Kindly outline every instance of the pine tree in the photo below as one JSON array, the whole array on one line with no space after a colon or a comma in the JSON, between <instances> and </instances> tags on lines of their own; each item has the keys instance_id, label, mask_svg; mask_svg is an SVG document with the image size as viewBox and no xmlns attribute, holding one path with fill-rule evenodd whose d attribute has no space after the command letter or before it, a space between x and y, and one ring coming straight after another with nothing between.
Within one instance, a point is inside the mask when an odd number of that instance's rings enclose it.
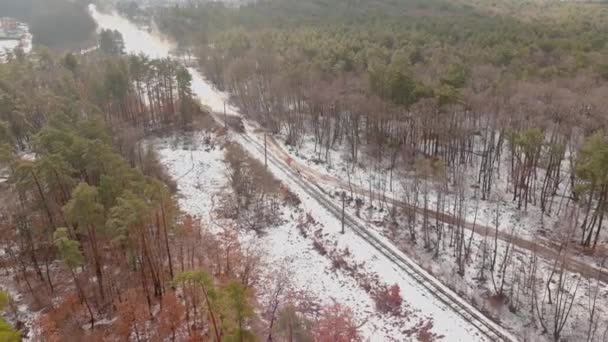
<instances>
[{"instance_id":1,"label":"pine tree","mask_svg":"<svg viewBox=\"0 0 608 342\"><path fill-rule=\"evenodd\" d=\"M1 316L0 318L0 341L13 342L17 342L21 341L21 333L11 327L9 323L5 321ZM10 296L6 291L0 290L0 312L4 311L10 303Z\"/></svg>"},{"instance_id":2,"label":"pine tree","mask_svg":"<svg viewBox=\"0 0 608 342\"><path fill-rule=\"evenodd\" d=\"M80 299L85 305L89 313L91 326L94 326L95 319L86 295L76 273L76 269L84 264L84 257L80 249L80 244L76 241L71 239L67 228L58 228L55 232L53 241L55 246L59 252L61 258L69 268L71 274Z\"/></svg>"},{"instance_id":3,"label":"pine tree","mask_svg":"<svg viewBox=\"0 0 608 342\"><path fill-rule=\"evenodd\" d=\"M103 277L103 263L100 248L99 234L103 224L103 205L99 203L99 197L97 188L85 183L81 183L73 190L71 198L68 203L64 206L64 211L69 222L77 226L80 232L86 236L90 253L91 260L96 273L98 288L102 301L105 297Z\"/></svg>"},{"instance_id":4,"label":"pine tree","mask_svg":"<svg viewBox=\"0 0 608 342\"><path fill-rule=\"evenodd\" d=\"M255 341L255 335L247 329L249 320L254 317L254 312L249 300L249 295L248 291L243 285L236 281L232 281L221 288L222 306L222 322L225 333L224 340L237 342L250 341Z\"/></svg>"}]
</instances>

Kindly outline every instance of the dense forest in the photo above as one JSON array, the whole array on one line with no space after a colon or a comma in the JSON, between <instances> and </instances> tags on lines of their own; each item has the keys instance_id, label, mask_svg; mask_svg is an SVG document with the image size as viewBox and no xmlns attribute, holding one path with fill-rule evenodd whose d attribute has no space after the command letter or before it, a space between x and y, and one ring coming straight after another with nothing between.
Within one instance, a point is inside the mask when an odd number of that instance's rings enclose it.
<instances>
[{"instance_id":1,"label":"dense forest","mask_svg":"<svg viewBox=\"0 0 608 342\"><path fill-rule=\"evenodd\" d=\"M473 272L473 280L516 315L531 315L529 322L558 341L571 316L571 307L601 287L599 283L579 291L580 278L569 272L591 275L570 263L572 253L588 254L587 262L601 269L592 276L602 278L606 244L606 230L608 123L606 114L608 87L608 7L599 3L455 1L267 1L233 8L217 3L183 5L155 11L158 27L180 43L182 49L196 52L202 72L220 89L227 91L243 114L261 124L288 148L315 150L305 157L330 168L337 152L347 165L339 172L358 212L364 199L370 210L389 208L383 220L391 239L400 240L408 251L416 249L436 260L450 259L461 278ZM550 272L542 274L536 247L528 250L519 262L514 262L513 243L519 237L498 208L508 202L520 216L536 212L543 227L529 226L529 232L547 237L553 249L546 260ZM589 320L578 317L590 328L576 337L593 340L597 325L605 327L608 322L598 322L595 300ZM492 229L474 229L479 208L485 206L491 213ZM357 168L380 175L356 185L351 179ZM476 211L467 218L474 223L464 224L467 210ZM502 244L497 241L501 231L508 236ZM555 292L560 297L558 306L553 304ZM469 237L464 226L474 227Z\"/></svg>"},{"instance_id":2,"label":"dense forest","mask_svg":"<svg viewBox=\"0 0 608 342\"><path fill-rule=\"evenodd\" d=\"M0 340L19 341L21 335L44 341L89 340L251 341L274 336L298 336L298 340L309 341L338 333L355 340L358 336L351 312L337 304L322 309L317 323L302 315L301 309L283 301L285 286L280 279L270 303L260 303L257 290L262 265L260 255L241 245L235 233L227 227L223 234L211 234L205 221L182 213L176 200L174 182L159 163L154 152L140 143L143 137L169 130L216 129L211 118L193 99L190 75L184 67L169 59L155 60L143 56L125 55L121 33L103 29L99 35L99 50L83 55L56 56L48 53L13 57L0 66L0 215L3 285L19 291L28 307L39 314L29 327L14 319L15 306L8 293L0 292L0 309L7 313L15 327L0 319ZM271 217L270 209L277 206L275 197L264 195L259 184L278 192L279 184L261 172L262 168L235 147L227 147L226 152L231 165L236 207L226 206L225 215Z\"/></svg>"},{"instance_id":3,"label":"dense forest","mask_svg":"<svg viewBox=\"0 0 608 342\"><path fill-rule=\"evenodd\" d=\"M530 203L538 204L547 215L552 213L555 196L566 194L569 199L588 209L581 230L580 243L594 247L598 244L604 213L604 198L600 171L603 146L607 145L605 106L608 40L603 33L607 31L606 8L598 7L596 12L584 11L572 16L523 21L511 16L491 17L479 14L475 7L415 2L297 2L269 1L233 9L214 4L160 10L158 16L161 27L183 43L195 41L206 76L219 88L229 91L240 108L276 133L284 133L288 144L296 145L307 134L312 134L316 146L327 152L338 145L347 144L352 164L357 164L360 150L374 156L377 163L388 162L392 170L398 163L406 166L419 157L438 159L451 171L446 173L451 182L469 167L477 174L482 199L489 197L495 187L493 181L504 151L510 155L509 175L512 197L523 210ZM399 16L423 10L427 13L400 20ZM564 180L563 167L570 169L571 177Z\"/></svg>"},{"instance_id":4,"label":"dense forest","mask_svg":"<svg viewBox=\"0 0 608 342\"><path fill-rule=\"evenodd\" d=\"M336 169L340 194L323 189L331 200L341 200L343 234L345 210L372 222L382 234L484 314L531 339L604 341L608 335L606 291L608 176L608 9L600 3L573 4L547 1L431 0L267 0L235 6L195 1L168 7L140 9L133 3L123 2L118 9L129 17L152 16L158 28L179 43L179 49L196 56L201 71L249 119L263 126L264 144L285 151L311 151L310 163ZM119 31L103 30L96 36L99 49L83 54L36 51L31 55L16 54L0 65L0 265L4 277L38 316L27 330L15 317L16 309L10 293L0 292L0 307L8 320L0 319L0 340L18 341L21 335L43 340L300 341L359 341L361 323L342 302L317 307L315 298L293 299L288 275L274 274L269 280L263 253L240 242L242 230L261 236L283 223L282 211L290 212L296 233L332 265L319 271L350 276L370 297L378 314L409 321L411 313L401 309L411 298L377 274L365 274L348 245L341 246L301 205L300 199L231 138L226 115L222 126L194 97L192 73L175 60L125 54L125 44ZM208 151L220 150L227 185L218 199L197 183L194 188L210 197L217 222L186 214L179 205L176 183L145 138L176 132L184 141L200 130L200 145ZM37 43L60 49L76 47L91 38L95 27L82 1L27 1L0 4L0 11L30 22ZM504 216L529 214L547 225L518 232ZM435 340L430 327L411 332L419 341ZM210 177L204 165L192 162L191 171ZM484 208L492 227L475 224ZM234 115L236 131L247 134L240 119ZM295 164L298 152L286 158Z\"/></svg>"},{"instance_id":5,"label":"dense forest","mask_svg":"<svg viewBox=\"0 0 608 342\"><path fill-rule=\"evenodd\" d=\"M16 17L30 25L30 30L34 37L34 44L39 44L51 48L62 49L82 47L88 47L94 40L95 23L90 16L87 10L88 1L52 0L22 0L18 1L0 1L0 13L4 16Z\"/></svg>"},{"instance_id":6,"label":"dense forest","mask_svg":"<svg viewBox=\"0 0 608 342\"><path fill-rule=\"evenodd\" d=\"M92 326L104 315L120 307L125 315L129 314L129 305L141 305L142 319L155 302L170 292L168 283L179 271L167 260L172 257L170 245L176 238L173 234L179 213L167 184L161 180L162 173L153 156L125 141L125 137L136 138L137 131L162 122L156 111L142 109L142 97L130 82L136 71L146 76L151 107L163 110L162 123L183 122L185 103L190 100L188 79L177 74L181 71L168 61L148 61L143 58L105 55L76 56L69 54L60 59L47 55L43 58L15 60L0 66L2 93L1 125L3 174L8 178L2 192L6 199L2 212L3 245L7 258L4 265L18 271L18 282L32 299L35 308L50 308L40 323L41 334L48 340L62 340L80 335L77 328L87 321ZM138 289L127 291L132 284L142 284ZM56 307L53 301L59 293L61 301ZM139 277L141 271L141 282L136 282L133 277Z\"/></svg>"}]
</instances>

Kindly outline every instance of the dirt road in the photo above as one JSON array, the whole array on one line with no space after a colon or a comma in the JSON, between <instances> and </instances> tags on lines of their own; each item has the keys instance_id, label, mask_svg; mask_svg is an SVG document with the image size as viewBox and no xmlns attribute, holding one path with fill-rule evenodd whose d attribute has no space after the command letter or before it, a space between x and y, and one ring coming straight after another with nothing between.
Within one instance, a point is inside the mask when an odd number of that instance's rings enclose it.
<instances>
[{"instance_id":1,"label":"dirt road","mask_svg":"<svg viewBox=\"0 0 608 342\"><path fill-rule=\"evenodd\" d=\"M570 271L608 283L608 269L595 267L572 254L574 252L583 253L580 247L570 244L568 248L568 254L559 251L559 243L546 240L534 241L528 240L506 232L504 229L497 231L493 228L461 220L447 214L427 209L427 214L432 218L448 224L455 225L459 224L469 231L482 236L486 235L493 237L497 234L498 239L506 243L511 243L515 246L530 253L535 253L540 257L553 260L559 257L565 257L567 261L566 268ZM268 147L274 155L282 159L285 163L298 171L302 177L313 179L318 183L339 188L344 191L353 192L362 196L368 196L370 189L364 189L351 183L346 182L331 175L321 173L305 165L294 160L292 156L276 142L275 138L269 137L268 142ZM409 205L398 199L385 196L390 203L394 203L406 210L415 211L422 214L426 209ZM596 251L596 256L601 259L606 257L605 251ZM381 194L374 192L374 196L383 196Z\"/></svg>"}]
</instances>

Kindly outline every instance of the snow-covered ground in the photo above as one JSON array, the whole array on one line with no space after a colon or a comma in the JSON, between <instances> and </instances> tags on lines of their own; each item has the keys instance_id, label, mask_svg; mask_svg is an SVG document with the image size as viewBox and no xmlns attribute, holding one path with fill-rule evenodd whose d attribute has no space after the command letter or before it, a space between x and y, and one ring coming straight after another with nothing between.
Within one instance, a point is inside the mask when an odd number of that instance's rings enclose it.
<instances>
[{"instance_id":1,"label":"snow-covered ground","mask_svg":"<svg viewBox=\"0 0 608 342\"><path fill-rule=\"evenodd\" d=\"M18 290L12 279L12 274L9 276L0 277L0 288L9 294L12 308L9 310L8 321L14 326L18 324L22 326L21 331L26 332L22 337L23 342L33 341L33 331L36 327L36 323L42 312L34 312L25 300L25 296Z\"/></svg>"},{"instance_id":2,"label":"snow-covered ground","mask_svg":"<svg viewBox=\"0 0 608 342\"><path fill-rule=\"evenodd\" d=\"M303 137L296 147L285 145L285 136L279 136L275 139L279 148L287 151L298 168L305 166L308 170L301 169L303 174L315 174L324 187L326 193L335 193L349 188L344 186L349 178L354 186L363 189L373 189L374 195L373 207L369 207L370 201L368 194L356 194L364 203L360 211L361 217L379 232L391 240L409 255L414 256L419 263L450 285L454 290L484 309L490 310L488 300L494 291L491 281L481 282L477 279L482 258L480 251L484 235L474 235L472 241L473 254L463 278L457 274L453 254L450 247L447 251L441 251L437 257L423 247L422 243L412 244L406 224L407 220L401 216L396 219L402 224L396 229L391 230L388 226L392 220L389 216L390 198L401 200L407 188L402 185L414 182L411 174L395 172L393 176L393 191L389 189L390 176L387 164L371 167L375 163L361 153L359 163L353 168L349 161L347 146L338 146L329 150L326 157L326 151L315 147L312 137ZM499 230L542 245L549 245L554 234L561 228L571 226L555 213L551 216L543 215L538 206L529 205L527 211L518 209L508 190L506 169L509 164L509 154L505 150L502 162L503 174L495 182L491 198L485 201L477 200L475 187L477 166L469 167L466 173L465 197L467 201L464 216L466 222L475 222L477 226L494 227L498 210ZM608 284L591 280L591 288L587 280L583 278L562 336L575 340L583 339L589 322L589 308L596 286L599 294L596 309L603 321L599 323L601 332L608 331L608 320L604 318L608 310ZM518 298L520 309L512 313L505 305L501 308L491 308L505 325L513 328L518 327L518 336L528 340L551 340L549 335L539 335L541 329L534 325L535 316L530 311L530 293L522 293ZM509 260L507 280L518 292L522 284L522 273L517 269L529 267L532 250L511 246L513 254ZM538 283L548 279L554 265L554 260L538 255ZM568 255L573 259L597 268L602 258L582 254L575 250ZM436 210L437 195L432 189L429 195L429 209ZM507 241L498 241L498 260L502 258L507 247ZM448 193L445 213L449 213L454 203L454 193ZM582 276L576 272L565 272L567 278L574 282ZM554 210L560 206L563 213L566 209L561 197L556 197ZM562 177L568 180L568 165L562 167ZM381 189L385 189L386 203L380 203ZM489 245L493 249L493 234L489 234ZM565 194L568 189L562 184L559 191ZM355 204L351 202L350 211L356 212ZM417 225L423 225L419 214ZM471 233L467 231L465 235L468 240ZM553 310L550 304L547 310Z\"/></svg>"},{"instance_id":3,"label":"snow-covered ground","mask_svg":"<svg viewBox=\"0 0 608 342\"><path fill-rule=\"evenodd\" d=\"M32 48L32 44L33 36L29 33L29 29L28 25L24 23L20 23L19 28L23 33L20 39L4 39L0 40L0 63L6 60L7 53L14 51L17 48L21 48L26 54L31 52Z\"/></svg>"},{"instance_id":4,"label":"snow-covered ground","mask_svg":"<svg viewBox=\"0 0 608 342\"><path fill-rule=\"evenodd\" d=\"M118 15L117 13L107 14L99 12L93 4L89 6L91 15L98 25L99 29L107 29L118 30L123 36L125 44L126 52L132 54L143 54L153 58L166 58L170 57L172 51L177 46L169 40L164 38L157 34L152 34L139 28L127 19ZM227 114L237 114L238 110L228 103L228 95L215 89L198 71L193 68L188 68L192 78L192 87L194 92L198 95L202 102L214 111L223 112L225 104Z\"/></svg>"},{"instance_id":5,"label":"snow-covered ground","mask_svg":"<svg viewBox=\"0 0 608 342\"><path fill-rule=\"evenodd\" d=\"M411 174L404 173L402 166L394 169L391 191L390 186L390 171L386 161L377 163L366 156L363 152L359 152L359 162L353 167L348 161L348 146L337 146L326 152L323 147L315 146L313 138L309 136L303 137L296 147L285 145L285 136L278 136L277 140L282 148L290 152L294 159L320 174L330 175L337 179L346 180L350 177L352 184L363 189L369 189L370 185L377 192L381 192L383 188L387 198L403 199L405 190L404 185L412 182ZM500 212L500 229L510 233L512 229L521 237L532 239L537 239L541 231L547 233L560 221L557 215L550 216L542 215L539 207L530 205L527 211L517 209L517 204L511 200L512 194L507 192L507 170L509 159L508 153L503 153L502 163L503 171L501 177L495 178L491 198L485 201L477 201L473 200L479 194L475 186L478 166L469 166L466 171L464 191L469 203L464 214L465 219L469 222L476 221L477 225L490 227L494 227L495 216L497 208ZM437 196L432 189L429 198L429 208L436 208ZM333 190L342 190L338 184L333 184ZM451 199L447 201L447 208L455 201ZM453 198L452 194L447 193L448 198ZM559 199L554 208L559 206ZM474 204L478 205L477 211Z\"/></svg>"},{"instance_id":6,"label":"snow-covered ground","mask_svg":"<svg viewBox=\"0 0 608 342\"><path fill-rule=\"evenodd\" d=\"M299 290L304 291L323 304L340 303L351 308L360 322L366 322L362 327L362 333L373 341L402 340L406 331L413 328L421 321L431 320L434 325L432 331L439 335L447 336L450 341L485 341L477 330L453 312L446 308L408 276L402 274L398 268L351 231L340 235L340 223L315 200L300 192L296 191L302 200L304 210L312 215L328 240L332 241L336 249L351 251L352 261L362 266L367 272L375 274L387 285L399 284L404 301L403 310L408 313L406 318L377 313L374 302L369 293L359 286L356 279L333 268L332 261L315 250L312 238L302 236L296 227L299 219L306 214L301 210L286 210L284 214L285 223L268 230L267 234L260 236L244 233L242 238L264 248L268 264L278 272L283 265L287 265L294 284ZM212 226L219 224L213 212L218 204L219 194L227 189L226 165L223 160L223 150L218 143L212 147L202 144L203 136L194 134L151 139L147 143L152 145L171 176L176 180L180 197L180 206L189 213L200 217ZM274 169L275 175L280 175L280 171Z\"/></svg>"},{"instance_id":7,"label":"snow-covered ground","mask_svg":"<svg viewBox=\"0 0 608 342\"><path fill-rule=\"evenodd\" d=\"M221 192L226 186L226 168L223 162L224 152L220 145L206 145L202 143L205 139L201 134L190 134L179 137L171 136L151 139L145 142L151 145L158 154L161 161L167 168L172 178L177 182L180 198L180 207L187 212L200 218L211 225L210 227L213 231L215 219L212 213L218 207L219 203L215 196Z\"/></svg>"},{"instance_id":8,"label":"snow-covered ground","mask_svg":"<svg viewBox=\"0 0 608 342\"><path fill-rule=\"evenodd\" d=\"M11 39L12 40L0 40L0 49L3 50L12 50L16 48L19 45L20 41Z\"/></svg>"},{"instance_id":9,"label":"snow-covered ground","mask_svg":"<svg viewBox=\"0 0 608 342\"><path fill-rule=\"evenodd\" d=\"M170 51L176 46L168 40L162 38L158 35L153 35L146 31L138 28L126 18L122 17L115 13L109 14L102 13L98 11L95 5L91 4L89 7L89 11L97 24L99 29L106 29L117 30L122 34L125 44L126 52L133 54L144 54L152 58L168 58Z\"/></svg>"},{"instance_id":10,"label":"snow-covered ground","mask_svg":"<svg viewBox=\"0 0 608 342\"><path fill-rule=\"evenodd\" d=\"M360 237L352 232L340 233L340 220L333 216L315 199L309 197L287 174L276 167L270 167L271 172L300 197L304 211L310 213L323 229L324 235L342 249L348 248L355 263L362 263L368 272L376 274L383 284L399 284L404 301L404 307L411 315L412 321L400 319L396 323L394 317L376 314L374 304L368 293L359 287L354 278L332 270L330 260L315 251L311 240L300 236L295 227L297 223L291 218L296 213L285 213L289 218L288 223L273 229L261 239L259 246L266 246L266 252L271 260L287 260L294 272L296 286L308 290L323 303L335 300L352 308L361 322L368 320L362 328L365 336L373 340L406 340L404 330L410 321L412 327L418 319L431 318L434 322L433 332L446 336L448 341L476 341L485 340L472 325L432 296L412 278L401 271ZM183 208L192 214L209 218L212 212L213 200L213 190L222 188L222 165L218 150L206 151L204 147L196 148L170 147L164 142L156 147L161 159L177 182ZM171 49L172 44L139 29L134 25L114 14L110 15L100 13L91 5L91 13L101 28L116 29L123 34L127 51L131 53L144 53L154 57L166 57ZM222 112L227 95L215 90L195 69L189 69L193 77L193 89L203 103L215 111ZM242 146L256 158L264 160L251 144L236 135L235 138ZM227 107L229 113L239 113L234 107Z\"/></svg>"},{"instance_id":11,"label":"snow-covered ground","mask_svg":"<svg viewBox=\"0 0 608 342\"><path fill-rule=\"evenodd\" d=\"M337 302L349 306L361 321L368 320L363 329L366 336L375 337L379 340L396 339L400 334L399 330L392 329L390 324L385 324L384 317L375 317L373 302L367 293L357 286L356 282L347 276L330 271L331 262L314 250L311 242L301 236L295 228L296 223L293 218L301 213L291 211L284 214L291 219L284 224L271 230L267 234L260 236L243 233L242 239L247 239L259 246L264 246L268 260L266 264L275 266L277 272L287 263L294 282L299 289L306 292L323 303ZM196 134L189 138L175 136L153 139L147 142L155 147L161 162L166 166L169 173L177 182L181 207L190 214L195 215L210 223L212 230L218 219L212 214L220 194L227 187L226 166L223 160L223 151L218 144L214 149L199 143L203 138ZM397 321L391 320L392 324L398 326ZM266 270L271 273L275 270Z\"/></svg>"},{"instance_id":12,"label":"snow-covered ground","mask_svg":"<svg viewBox=\"0 0 608 342\"><path fill-rule=\"evenodd\" d=\"M29 33L21 40L12 39L6 40L0 40L0 62L6 61L7 54L14 51L18 47L22 49L24 53L29 53L32 49L32 37Z\"/></svg>"},{"instance_id":13,"label":"snow-covered ground","mask_svg":"<svg viewBox=\"0 0 608 342\"><path fill-rule=\"evenodd\" d=\"M539 204L529 204L527 208L517 209L517 202L512 200L513 196L507 173L510 162L510 153L506 148L502 154L500 175L494 174L492 193L488 199L481 200L477 183L478 159L464 171L463 187L465 200L462 217L470 226L494 228L498 213L498 228L503 234L515 236L528 242L550 247L558 244L563 235L564 229L572 226L564 225L564 215L567 211L566 207L570 189L568 188L570 167L566 158L561 168L561 181L557 196L553 199L551 215L543 214ZM386 207L393 200L402 201L411 187L415 177L407 171L407 166L401 165L395 168L392 177L392 189L390 189L391 177L388 161L376 162L361 152L358 163L353 167L349 160L348 146L335 146L327 151L315 145L312 136L304 136L295 147L285 144L285 135L279 135L275 138L276 148L287 152L295 163L306 166L308 172L316 174L326 188L326 192L331 193L344 190L350 182L354 188L362 189L365 193L360 193L356 196L363 200L368 208L370 203L369 188L374 190L374 207ZM453 213L456 201L455 186L450 181L450 189L445 195L444 213ZM577 251L571 258L597 269L600 259ZM428 196L430 210L436 210L438 197L434 185L431 185ZM362 211L368 221L375 222L383 218L375 210ZM608 250L608 230L604 229L597 248ZM544 170L537 170L537 176L540 184L544 176ZM584 214L579 214L579 225L584 218ZM422 207L422 194L417 205ZM577 230L575 238L580 238Z\"/></svg>"}]
</instances>

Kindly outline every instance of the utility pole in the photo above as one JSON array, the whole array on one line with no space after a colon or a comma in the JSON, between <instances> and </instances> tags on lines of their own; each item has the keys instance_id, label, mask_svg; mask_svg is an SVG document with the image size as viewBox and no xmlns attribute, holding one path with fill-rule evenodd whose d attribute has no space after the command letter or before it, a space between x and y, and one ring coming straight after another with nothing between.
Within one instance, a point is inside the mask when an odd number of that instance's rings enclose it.
<instances>
[{"instance_id":1,"label":"utility pole","mask_svg":"<svg viewBox=\"0 0 608 342\"><path fill-rule=\"evenodd\" d=\"M264 152L265 164L266 169L267 167L267 134L268 133L264 132Z\"/></svg>"},{"instance_id":2,"label":"utility pole","mask_svg":"<svg viewBox=\"0 0 608 342\"><path fill-rule=\"evenodd\" d=\"M342 217L341 221L342 221L341 233L344 234L345 232L345 193L346 192L342 191Z\"/></svg>"},{"instance_id":3,"label":"utility pole","mask_svg":"<svg viewBox=\"0 0 608 342\"><path fill-rule=\"evenodd\" d=\"M226 101L224 101L224 122L225 130L227 130L227 120L226 105Z\"/></svg>"}]
</instances>

